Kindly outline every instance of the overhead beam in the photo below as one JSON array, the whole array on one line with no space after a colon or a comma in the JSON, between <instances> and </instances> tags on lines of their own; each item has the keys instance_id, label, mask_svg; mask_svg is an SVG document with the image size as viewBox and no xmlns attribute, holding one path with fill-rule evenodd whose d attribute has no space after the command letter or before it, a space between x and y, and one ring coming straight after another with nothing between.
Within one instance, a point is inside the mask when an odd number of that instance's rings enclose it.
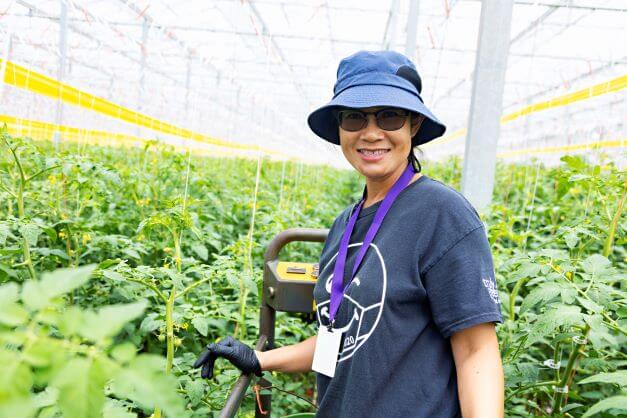
<instances>
[{"instance_id":1,"label":"overhead beam","mask_svg":"<svg viewBox=\"0 0 627 418\"><path fill-rule=\"evenodd\" d=\"M112 53L119 55L134 63L138 64L140 61L129 53L115 49L111 45L105 44L99 39L98 39L93 35L80 29L74 25L68 23L68 27L72 32L81 36L95 43L100 48L103 46L110 49ZM42 15L48 16L52 20L58 20L60 19L45 14L45 11L23 0L16 0L16 2L26 8ZM172 78L164 72L154 68L147 66L150 71L176 83L178 80ZM85 11L92 19L96 19L86 11ZM72 19L68 19L69 22ZM77 48L73 48L74 51Z\"/></svg>"},{"instance_id":2,"label":"overhead beam","mask_svg":"<svg viewBox=\"0 0 627 418\"><path fill-rule=\"evenodd\" d=\"M270 32L265 22L252 0L248 0L247 3L250 9L254 15L261 25L262 30L262 34L268 37L273 47L279 56L280 60L287 68L289 74L290 74L293 84L297 90L309 103L310 106L312 103L308 98L308 96L298 81L294 72L294 70L285 56L282 50Z\"/></svg>"},{"instance_id":3,"label":"overhead beam","mask_svg":"<svg viewBox=\"0 0 627 418\"><path fill-rule=\"evenodd\" d=\"M551 7L562 7L566 8L599 11L626 12L627 8L623 7L612 7L601 5L574 3L570 0L557 1L555 0L551 1L543 0L545 1L535 0L514 0L514 5L542 6ZM483 0L464 0L468 2L480 2Z\"/></svg>"},{"instance_id":4,"label":"overhead beam","mask_svg":"<svg viewBox=\"0 0 627 418\"><path fill-rule=\"evenodd\" d=\"M515 43L521 39L533 29L537 27L557 9L552 7L551 9L522 29L510 42L510 46ZM467 81L473 77L473 73L471 73L466 77L464 77L461 81L451 88L444 93L446 94L440 96L434 100L434 104L447 97L452 94L455 90L464 85L466 81Z\"/></svg>"}]
</instances>

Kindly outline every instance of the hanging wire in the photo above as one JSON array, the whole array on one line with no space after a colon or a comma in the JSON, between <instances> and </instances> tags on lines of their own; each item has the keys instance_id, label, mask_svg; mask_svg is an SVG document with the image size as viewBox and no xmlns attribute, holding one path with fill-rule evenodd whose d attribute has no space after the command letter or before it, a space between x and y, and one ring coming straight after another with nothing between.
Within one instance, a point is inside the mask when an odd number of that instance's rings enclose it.
<instances>
[{"instance_id":1,"label":"hanging wire","mask_svg":"<svg viewBox=\"0 0 627 418\"><path fill-rule=\"evenodd\" d=\"M251 217L251 221L248 234L248 244L247 259L249 271L252 275L253 271L252 252L253 238L255 222L256 209L257 205L257 200L259 188L262 162L262 156L261 151L258 151L255 185L253 196L252 212Z\"/></svg>"},{"instance_id":2,"label":"hanging wire","mask_svg":"<svg viewBox=\"0 0 627 418\"><path fill-rule=\"evenodd\" d=\"M285 175L286 161L287 160L283 160L282 166L281 179L280 181L279 196L278 211L282 210L281 209L283 197L283 191Z\"/></svg>"},{"instance_id":3,"label":"hanging wire","mask_svg":"<svg viewBox=\"0 0 627 418\"><path fill-rule=\"evenodd\" d=\"M536 159L536 168L534 185L531 200L531 206L529 212L526 229L524 234L525 238L523 246L523 250L526 249L528 234L531 224L531 219L533 214L536 194L539 175L540 161Z\"/></svg>"}]
</instances>

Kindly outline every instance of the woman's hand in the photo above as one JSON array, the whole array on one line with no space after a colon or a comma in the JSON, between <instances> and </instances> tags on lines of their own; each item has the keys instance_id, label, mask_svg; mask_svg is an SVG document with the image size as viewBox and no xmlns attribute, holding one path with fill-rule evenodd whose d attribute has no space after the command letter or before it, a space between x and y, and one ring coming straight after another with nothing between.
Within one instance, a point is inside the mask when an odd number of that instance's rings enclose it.
<instances>
[{"instance_id":1,"label":"woman's hand","mask_svg":"<svg viewBox=\"0 0 627 418\"><path fill-rule=\"evenodd\" d=\"M225 358L245 373L254 373L258 376L261 376L261 366L258 358L254 350L246 345L235 339L229 336L217 343L210 343L194 363L193 367L197 368L202 366L201 377L206 378L212 378L215 360L219 357Z\"/></svg>"}]
</instances>

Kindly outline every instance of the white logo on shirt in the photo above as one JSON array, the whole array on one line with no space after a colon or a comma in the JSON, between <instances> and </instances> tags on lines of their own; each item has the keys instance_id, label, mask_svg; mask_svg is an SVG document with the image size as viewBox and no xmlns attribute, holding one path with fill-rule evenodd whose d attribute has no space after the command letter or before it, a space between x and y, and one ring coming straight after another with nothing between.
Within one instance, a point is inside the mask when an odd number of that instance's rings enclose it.
<instances>
[{"instance_id":1,"label":"white logo on shirt","mask_svg":"<svg viewBox=\"0 0 627 418\"><path fill-rule=\"evenodd\" d=\"M500 303L500 300L497 288L495 283L489 275L487 278L483 278L482 280L484 285L488 291L489 294L494 303L496 304Z\"/></svg>"},{"instance_id":2,"label":"white logo on shirt","mask_svg":"<svg viewBox=\"0 0 627 418\"><path fill-rule=\"evenodd\" d=\"M379 323L384 305L387 285L387 272L384 260L377 246L371 242L371 250L375 255L374 259L377 267L371 267L371 271L375 271L379 274L361 279L357 276L353 279L342 300L342 306L348 309L350 317L342 324L336 324L333 330L343 333L343 344L338 358L339 362L349 359L368 339ZM333 261L337 256L337 252L326 265L320 267L321 277L328 275L324 280L326 293L330 295L332 284L332 276ZM328 324L330 300L328 299L318 304L317 308L319 327ZM361 246L363 243L353 243L349 247ZM322 318L326 318L323 324Z\"/></svg>"}]
</instances>

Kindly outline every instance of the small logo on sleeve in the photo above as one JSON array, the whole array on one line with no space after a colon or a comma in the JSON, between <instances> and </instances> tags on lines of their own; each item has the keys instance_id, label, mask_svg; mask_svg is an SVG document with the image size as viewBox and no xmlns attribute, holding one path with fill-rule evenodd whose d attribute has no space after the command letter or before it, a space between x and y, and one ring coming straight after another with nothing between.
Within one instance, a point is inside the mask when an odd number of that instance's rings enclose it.
<instances>
[{"instance_id":1,"label":"small logo on sleeve","mask_svg":"<svg viewBox=\"0 0 627 418\"><path fill-rule=\"evenodd\" d=\"M499 304L500 300L498 292L495 281L489 276L487 278L483 278L482 280L485 287L487 289L491 299L492 299L495 304Z\"/></svg>"}]
</instances>

